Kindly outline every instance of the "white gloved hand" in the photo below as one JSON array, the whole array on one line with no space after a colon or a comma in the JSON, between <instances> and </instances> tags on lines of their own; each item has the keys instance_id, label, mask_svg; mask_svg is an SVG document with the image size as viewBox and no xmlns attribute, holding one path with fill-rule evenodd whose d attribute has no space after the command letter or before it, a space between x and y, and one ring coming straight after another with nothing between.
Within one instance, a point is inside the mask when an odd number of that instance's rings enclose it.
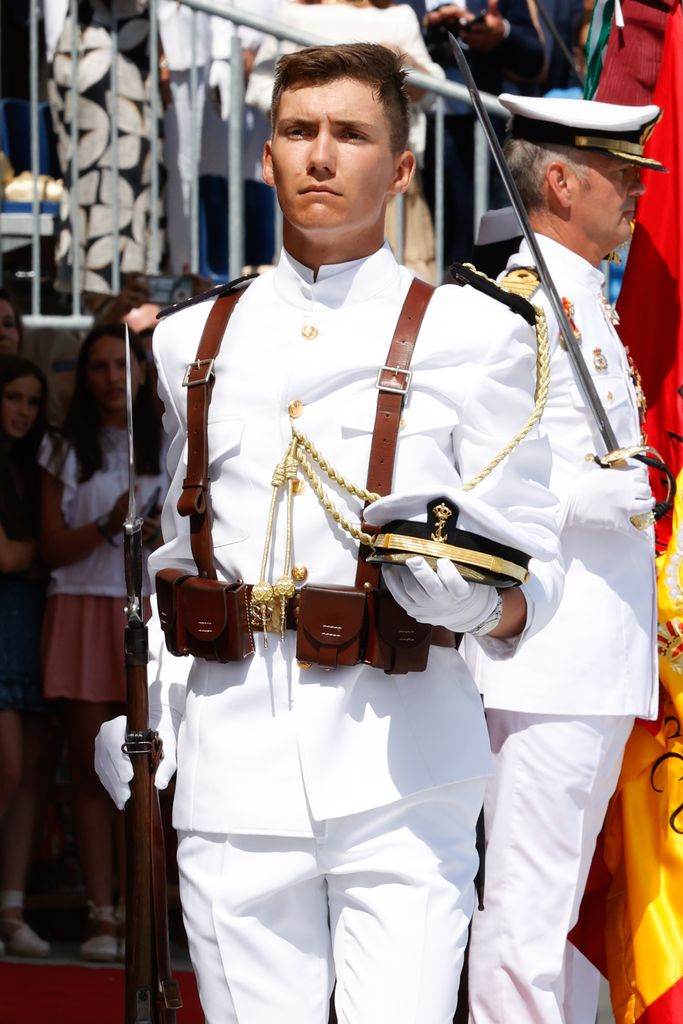
<instances>
[{"instance_id":1,"label":"white gloved hand","mask_svg":"<svg viewBox=\"0 0 683 1024\"><path fill-rule=\"evenodd\" d=\"M405 566L383 566L383 577L390 592L399 605L413 618L418 621L442 626L460 633L472 631L492 615L497 605L498 593L494 587L470 583L463 578L450 560L444 558L437 561L437 570L433 571L422 556L413 556L406 561Z\"/></svg>"},{"instance_id":2,"label":"white gloved hand","mask_svg":"<svg viewBox=\"0 0 683 1024\"><path fill-rule=\"evenodd\" d=\"M209 73L208 84L210 89L216 88L220 102L220 115L223 121L228 120L230 112L230 63L226 60L215 59L211 62Z\"/></svg>"},{"instance_id":3,"label":"white gloved hand","mask_svg":"<svg viewBox=\"0 0 683 1024\"><path fill-rule=\"evenodd\" d=\"M119 810L123 808L130 796L130 782L133 777L133 767L129 755L124 753L122 749L125 740L126 728L126 716L121 716L103 723L95 740L95 755L94 764L97 775ZM162 711L157 730L163 743L163 756L155 775L155 786L161 790L167 786L176 769L177 736L182 714L166 706Z\"/></svg>"},{"instance_id":4,"label":"white gloved hand","mask_svg":"<svg viewBox=\"0 0 683 1024\"><path fill-rule=\"evenodd\" d=\"M630 533L637 528L630 522L630 517L651 511L655 505L645 468L633 465L622 469L605 469L595 466L580 474L576 479L569 499L565 525L604 529L614 529Z\"/></svg>"}]
</instances>

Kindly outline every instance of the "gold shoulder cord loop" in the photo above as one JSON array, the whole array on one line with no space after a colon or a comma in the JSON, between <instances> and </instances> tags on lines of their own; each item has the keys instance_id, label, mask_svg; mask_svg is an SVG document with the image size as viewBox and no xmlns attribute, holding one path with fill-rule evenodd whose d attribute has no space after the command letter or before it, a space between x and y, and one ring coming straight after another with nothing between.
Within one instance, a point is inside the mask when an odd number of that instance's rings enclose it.
<instances>
[{"instance_id":1,"label":"gold shoulder cord loop","mask_svg":"<svg viewBox=\"0 0 683 1024\"><path fill-rule=\"evenodd\" d=\"M534 305L537 346L535 401L533 412L521 429L499 453L472 479L462 486L464 491L470 491L490 474L519 444L540 420L544 410L548 395L550 379L550 354L547 321L544 312L541 307ZM510 293L520 295L528 300L538 288L539 282L534 272L526 268L519 268L510 272L499 285L469 263L466 267L491 283Z\"/></svg>"}]
</instances>

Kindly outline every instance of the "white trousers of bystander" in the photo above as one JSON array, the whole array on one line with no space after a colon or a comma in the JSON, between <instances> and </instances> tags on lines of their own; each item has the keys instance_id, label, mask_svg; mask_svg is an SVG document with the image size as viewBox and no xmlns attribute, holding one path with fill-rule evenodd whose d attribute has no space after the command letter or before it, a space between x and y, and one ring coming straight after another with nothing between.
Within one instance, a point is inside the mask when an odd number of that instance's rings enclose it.
<instances>
[{"instance_id":1,"label":"white trousers of bystander","mask_svg":"<svg viewBox=\"0 0 683 1024\"><path fill-rule=\"evenodd\" d=\"M551 716L493 709L486 712L496 773L486 789L485 812L487 837L485 911L474 913L469 960L470 1024L595 1024L598 990L594 969L567 942L567 935L576 922L596 842L610 798L616 788L624 750L634 722L633 716ZM581 977L580 991L573 991Z\"/></svg>"},{"instance_id":2,"label":"white trousers of bystander","mask_svg":"<svg viewBox=\"0 0 683 1024\"><path fill-rule=\"evenodd\" d=\"M314 824L314 838L179 833L178 857L181 898L190 951L207 1024L250 1024L275 1020L280 1024L327 1024L330 993L336 977L335 1003L339 1024L451 1024L473 902L473 880L478 861L474 845L475 825L483 799L485 780L477 779L434 789L378 809Z\"/></svg>"}]
</instances>

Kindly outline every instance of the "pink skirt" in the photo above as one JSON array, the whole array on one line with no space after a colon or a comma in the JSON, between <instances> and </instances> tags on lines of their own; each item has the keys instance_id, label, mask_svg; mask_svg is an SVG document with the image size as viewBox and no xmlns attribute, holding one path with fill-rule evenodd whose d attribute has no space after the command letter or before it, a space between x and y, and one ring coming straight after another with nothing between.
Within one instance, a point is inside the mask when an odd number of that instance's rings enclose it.
<instances>
[{"instance_id":1,"label":"pink skirt","mask_svg":"<svg viewBox=\"0 0 683 1024\"><path fill-rule=\"evenodd\" d=\"M125 597L59 594L48 598L42 630L42 654L44 695L48 699L63 698L92 702L126 702L126 686L124 652ZM149 614L148 602L145 600L145 611Z\"/></svg>"}]
</instances>

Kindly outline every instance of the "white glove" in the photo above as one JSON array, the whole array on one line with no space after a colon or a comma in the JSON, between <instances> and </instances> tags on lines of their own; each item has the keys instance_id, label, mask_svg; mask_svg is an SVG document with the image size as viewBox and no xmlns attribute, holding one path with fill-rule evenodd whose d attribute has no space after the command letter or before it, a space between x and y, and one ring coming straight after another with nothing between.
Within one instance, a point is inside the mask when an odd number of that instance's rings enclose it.
<instances>
[{"instance_id":1,"label":"white glove","mask_svg":"<svg viewBox=\"0 0 683 1024\"><path fill-rule=\"evenodd\" d=\"M470 583L463 578L450 560L444 558L437 561L437 570L433 571L422 556L413 556L406 561L405 566L383 566L383 577L392 596L410 616L418 621L442 626L459 633L469 632L475 629L493 614L498 601L498 594L494 587Z\"/></svg>"},{"instance_id":2,"label":"white glove","mask_svg":"<svg viewBox=\"0 0 683 1024\"><path fill-rule=\"evenodd\" d=\"M569 500L565 526L581 526L600 529L613 529L629 532L636 529L629 517L652 511L654 503L646 471L640 466L629 466L623 469L605 469L595 466L580 474L576 479Z\"/></svg>"},{"instance_id":3,"label":"white glove","mask_svg":"<svg viewBox=\"0 0 683 1024\"><path fill-rule=\"evenodd\" d=\"M226 60L214 59L210 66L208 82L209 88L216 88L220 102L220 115L223 121L228 120L230 112L230 63Z\"/></svg>"},{"instance_id":4,"label":"white glove","mask_svg":"<svg viewBox=\"0 0 683 1024\"><path fill-rule=\"evenodd\" d=\"M126 731L126 716L121 716L103 723L95 740L95 757L94 764L97 775L119 810L123 808L130 796L130 782L133 777L133 767L129 755L122 752ZM165 707L162 711L161 718L156 728L163 743L163 756L155 774L155 786L160 790L166 788L176 769L177 735L182 715L174 709Z\"/></svg>"}]
</instances>

